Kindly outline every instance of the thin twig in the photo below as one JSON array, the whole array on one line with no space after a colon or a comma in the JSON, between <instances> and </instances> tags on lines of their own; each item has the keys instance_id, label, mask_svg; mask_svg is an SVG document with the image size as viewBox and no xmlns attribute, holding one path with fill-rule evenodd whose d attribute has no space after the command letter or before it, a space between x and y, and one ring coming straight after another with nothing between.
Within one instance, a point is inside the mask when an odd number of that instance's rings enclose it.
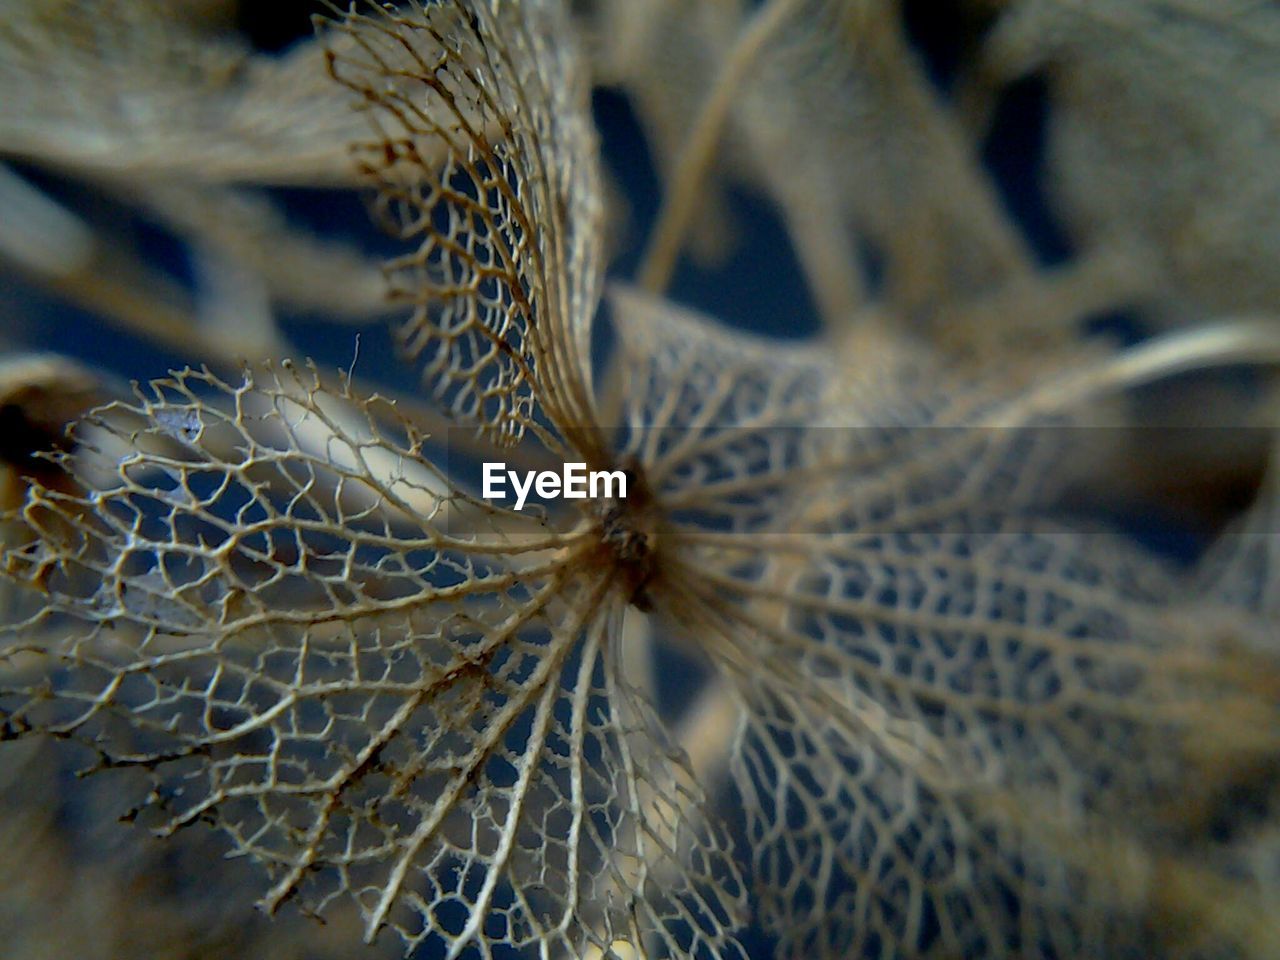
<instances>
[{"instance_id":1,"label":"thin twig","mask_svg":"<svg viewBox=\"0 0 1280 960\"><path fill-rule=\"evenodd\" d=\"M804 0L770 0L748 22L729 56L723 65L686 141L676 166L674 180L664 199L638 274L638 286L653 293L662 293L668 285L703 184L742 82L765 46L801 4Z\"/></svg>"},{"instance_id":2,"label":"thin twig","mask_svg":"<svg viewBox=\"0 0 1280 960\"><path fill-rule=\"evenodd\" d=\"M1230 320L1155 337L1085 368L1049 381L1006 406L997 416L995 425L1020 424L1033 417L1065 410L1106 394L1132 388L1190 371L1230 365L1280 365L1280 323L1273 319L1259 317Z\"/></svg>"}]
</instances>

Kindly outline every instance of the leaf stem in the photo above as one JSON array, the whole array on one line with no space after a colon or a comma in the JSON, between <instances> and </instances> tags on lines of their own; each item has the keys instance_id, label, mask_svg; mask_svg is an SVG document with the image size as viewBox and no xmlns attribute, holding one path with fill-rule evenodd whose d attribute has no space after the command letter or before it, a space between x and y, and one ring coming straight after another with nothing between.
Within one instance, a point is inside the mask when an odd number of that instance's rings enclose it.
<instances>
[{"instance_id":1,"label":"leaf stem","mask_svg":"<svg viewBox=\"0 0 1280 960\"><path fill-rule=\"evenodd\" d=\"M1237 364L1260 365L1280 365L1280 322L1271 318L1252 317L1224 321L1200 327L1157 336L1095 364L1050 381L1022 396L1005 408L997 418L1003 423L1021 423L1031 417L1057 412L1106 394L1139 386L1190 371Z\"/></svg>"},{"instance_id":2,"label":"leaf stem","mask_svg":"<svg viewBox=\"0 0 1280 960\"><path fill-rule=\"evenodd\" d=\"M674 181L665 196L639 272L638 283L641 288L654 293L662 293L669 284L681 246L697 204L697 199L741 84L766 44L805 0L770 0L747 23L729 56L724 63L686 141L676 166Z\"/></svg>"}]
</instances>

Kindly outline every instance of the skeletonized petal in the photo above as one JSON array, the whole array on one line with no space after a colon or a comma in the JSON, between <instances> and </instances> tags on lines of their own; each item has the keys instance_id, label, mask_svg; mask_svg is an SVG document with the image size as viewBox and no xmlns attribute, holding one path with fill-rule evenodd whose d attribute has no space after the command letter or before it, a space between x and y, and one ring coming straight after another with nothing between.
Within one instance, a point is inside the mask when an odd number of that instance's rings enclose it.
<instances>
[{"instance_id":1,"label":"skeletonized petal","mask_svg":"<svg viewBox=\"0 0 1280 960\"><path fill-rule=\"evenodd\" d=\"M416 248L388 264L395 296L415 309L399 333L407 356L422 365L426 382L463 422L475 423L500 445L513 443L535 425L548 443L558 444L540 421L545 416L559 436L589 456L603 452L593 428L589 370L589 328L599 297L602 206L594 136L588 113L588 80L571 42L570 24L559 5L549 0L519 3L459 0L436 5L411 4L399 12L370 5L367 13L355 11L328 33L333 76L364 98L379 132L357 148L358 161L380 191L379 204Z\"/></svg>"},{"instance_id":2,"label":"skeletonized petal","mask_svg":"<svg viewBox=\"0 0 1280 960\"><path fill-rule=\"evenodd\" d=\"M741 890L723 838L698 818L699 794L638 695L621 685L613 664L611 610L618 601L606 572L579 561L583 542L461 495L424 457L423 442L384 401L325 391L312 371L252 371L236 386L190 370L139 391L136 404L107 406L77 428L76 453L64 459L83 495L36 488L22 511L32 541L4 557L9 573L46 593L45 610L3 635L4 674L0 712L6 737L41 731L89 744L102 766L142 770L151 789L136 815L165 833L201 819L224 829L236 850L264 863L273 881L262 902L270 909L294 897L318 910L340 895L356 899L370 937L389 925L410 945L434 941L455 956L489 956L551 942L574 954L622 940L704 957L732 956ZM696 868L675 857L675 849L700 851Z\"/></svg>"},{"instance_id":3,"label":"skeletonized petal","mask_svg":"<svg viewBox=\"0 0 1280 960\"><path fill-rule=\"evenodd\" d=\"M907 342L866 338L837 376L838 354L741 340L666 305L623 295L614 302L632 381L629 412L636 452L671 521L660 533L666 566L649 585L650 596L719 664L744 711L732 768L743 803L762 917L789 956L992 955L1068 956L1160 941L1145 925L1168 910L1187 916L1257 897L1199 862L1215 843L1211 826L1239 784L1265 789L1275 741L1277 662L1238 648L1225 612L1189 605L1186 580L1117 535L1074 527L1043 515L1044 497L1056 491L1072 430L1036 427L1046 407L1026 398L1026 372L953 370Z\"/></svg>"}]
</instances>

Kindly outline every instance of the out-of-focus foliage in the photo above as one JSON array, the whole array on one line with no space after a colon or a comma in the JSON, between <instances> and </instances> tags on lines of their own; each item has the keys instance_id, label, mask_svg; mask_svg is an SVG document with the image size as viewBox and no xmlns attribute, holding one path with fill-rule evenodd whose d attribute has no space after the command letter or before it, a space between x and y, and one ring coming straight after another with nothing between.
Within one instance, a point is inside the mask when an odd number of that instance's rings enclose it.
<instances>
[{"instance_id":1,"label":"out-of-focus foliage","mask_svg":"<svg viewBox=\"0 0 1280 960\"><path fill-rule=\"evenodd\" d=\"M4 439L0 444L0 507L9 511L21 504L28 480L39 479L46 483L55 482L60 473L53 465L40 459L39 452L59 448L63 443L67 424L106 399L106 391L91 371L54 354L36 355L10 354L0 360L0 430Z\"/></svg>"},{"instance_id":2,"label":"out-of-focus foliage","mask_svg":"<svg viewBox=\"0 0 1280 960\"><path fill-rule=\"evenodd\" d=\"M679 154L696 121L702 94L714 82L717 63L727 55L742 19L744 6L739 0L713 0L690 4L672 0L637 0L633 4L600 0L575 5L597 83L622 87L629 95L643 126L653 158L664 181L669 182L677 166ZM718 184L711 184L701 200L698 219L691 233L691 250L704 262L724 261L730 251L734 226Z\"/></svg>"},{"instance_id":3,"label":"out-of-focus foliage","mask_svg":"<svg viewBox=\"0 0 1280 960\"><path fill-rule=\"evenodd\" d=\"M908 43L895 0L807 0L799 5L763 52L737 112L750 156L789 223L796 247L804 255L816 289L834 288L868 245L884 263L884 301L905 314L960 302L999 288L1027 271L1027 251L1011 223L1002 215L973 153L927 76L921 59ZM836 320L857 307L849 292L831 293L823 304Z\"/></svg>"},{"instance_id":4,"label":"out-of-focus foliage","mask_svg":"<svg viewBox=\"0 0 1280 960\"><path fill-rule=\"evenodd\" d=\"M650 130L661 170L673 167L702 97L690 98L689 89L705 89L733 66L734 39L778 7L788 8L732 85L734 103L713 179L699 202L713 208L718 184L724 177L762 184L775 201L820 309L829 320L843 322L872 298L893 307L900 322L928 330L934 338L962 348L1004 337L1002 319L1024 311L1036 313L1021 320L1026 346L1062 340L1087 313L1128 299L1150 282L1136 253L1108 247L1106 263L1087 261L1079 271L1037 272L1026 240L1010 220L979 160L980 145L965 129L935 85L907 35L898 0L798 0L759 9L728 3L589 3L602 76L627 91ZM691 235L696 239L721 218L700 209Z\"/></svg>"},{"instance_id":5,"label":"out-of-focus foliage","mask_svg":"<svg viewBox=\"0 0 1280 960\"><path fill-rule=\"evenodd\" d=\"M184 176L222 182L349 183L352 177L347 145L364 132L361 124L323 73L323 51L312 41L278 57L255 54L229 29L232 4L166 0L55 0L34 5L18 0L6 0L0 11L0 153L56 164L99 176L128 178Z\"/></svg>"},{"instance_id":6,"label":"out-of-focus foliage","mask_svg":"<svg viewBox=\"0 0 1280 960\"><path fill-rule=\"evenodd\" d=\"M5 956L14 960L41 960L61 956L95 960L146 957L156 960L207 960L243 956L275 960L337 960L362 947L350 914L335 916L324 927L300 915L275 921L253 913L243 864L228 863L215 834L194 831L172 839L145 838L122 831L117 820L127 809L119 780L106 776L75 791L67 791L67 754L44 742L0 745L0 837L14 867L0 872L0 927L5 933Z\"/></svg>"},{"instance_id":7,"label":"out-of-focus foliage","mask_svg":"<svg viewBox=\"0 0 1280 960\"><path fill-rule=\"evenodd\" d=\"M187 242L204 280L194 303L167 289L145 262L113 236L95 237L68 212L30 202L26 182L5 170L0 178L0 202L26 215L0 224L0 258L88 306L156 328L230 325L242 357L278 354L282 340L275 327L274 304L360 319L377 314L384 305L377 267L335 240L319 241L294 225L253 187L265 184L352 187L358 179L350 159L350 145L367 128L324 71L324 52L314 39L275 56L254 52L232 29L235 4L216 0L102 0L29 4L14 0L0 4L0 155L91 180Z\"/></svg>"},{"instance_id":8,"label":"out-of-focus foliage","mask_svg":"<svg viewBox=\"0 0 1280 960\"><path fill-rule=\"evenodd\" d=\"M1173 321L1193 321L1218 311L1274 310L1280 294L1275 264L1280 253L1280 9L1275 4L1236 0L1137 0L1127 3L1024 0L1008 3L984 51L983 70L1004 80L1035 71L1046 77L1051 98L1048 187L1068 227L1081 245L1135 244L1158 260L1160 270L1149 296Z\"/></svg>"}]
</instances>

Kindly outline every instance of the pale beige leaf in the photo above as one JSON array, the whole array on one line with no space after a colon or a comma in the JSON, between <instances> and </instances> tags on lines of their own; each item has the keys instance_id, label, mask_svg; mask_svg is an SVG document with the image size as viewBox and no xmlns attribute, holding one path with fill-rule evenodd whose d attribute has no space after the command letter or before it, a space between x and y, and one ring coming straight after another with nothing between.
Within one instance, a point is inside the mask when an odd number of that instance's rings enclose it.
<instances>
[{"instance_id":1,"label":"pale beige leaf","mask_svg":"<svg viewBox=\"0 0 1280 960\"><path fill-rule=\"evenodd\" d=\"M1159 262L1163 281L1153 284L1147 295L1167 321L1201 321L1208 313L1275 308L1280 298L1274 267L1280 248L1280 160L1276 148L1280 126L1280 7L1248 0L1023 0L1009 5L990 42L985 69L1006 78L1037 70L1047 77L1050 92L1049 185L1058 210L1078 243L1086 247L1120 240L1139 245Z\"/></svg>"},{"instance_id":2,"label":"pale beige leaf","mask_svg":"<svg viewBox=\"0 0 1280 960\"><path fill-rule=\"evenodd\" d=\"M976 152L929 81L923 65L904 34L900 4L894 0L806 0L761 55L758 67L744 87L737 118L751 147L750 156L791 230L792 238L830 320L845 321L855 306L842 273L858 274L861 245L868 245L884 260L887 301L905 311L937 308L941 302L967 299L1000 287L1028 270L1028 254L976 161Z\"/></svg>"},{"instance_id":3,"label":"pale beige leaf","mask_svg":"<svg viewBox=\"0 0 1280 960\"><path fill-rule=\"evenodd\" d=\"M7 0L0 8L0 152L103 177L134 179L159 176L218 181L347 184L355 181L347 145L368 129L340 91L325 78L320 45L308 41L277 58L253 54L241 39L215 22L204 22L193 6L152 0L95 0L89 3L58 1L36 4Z\"/></svg>"}]
</instances>

